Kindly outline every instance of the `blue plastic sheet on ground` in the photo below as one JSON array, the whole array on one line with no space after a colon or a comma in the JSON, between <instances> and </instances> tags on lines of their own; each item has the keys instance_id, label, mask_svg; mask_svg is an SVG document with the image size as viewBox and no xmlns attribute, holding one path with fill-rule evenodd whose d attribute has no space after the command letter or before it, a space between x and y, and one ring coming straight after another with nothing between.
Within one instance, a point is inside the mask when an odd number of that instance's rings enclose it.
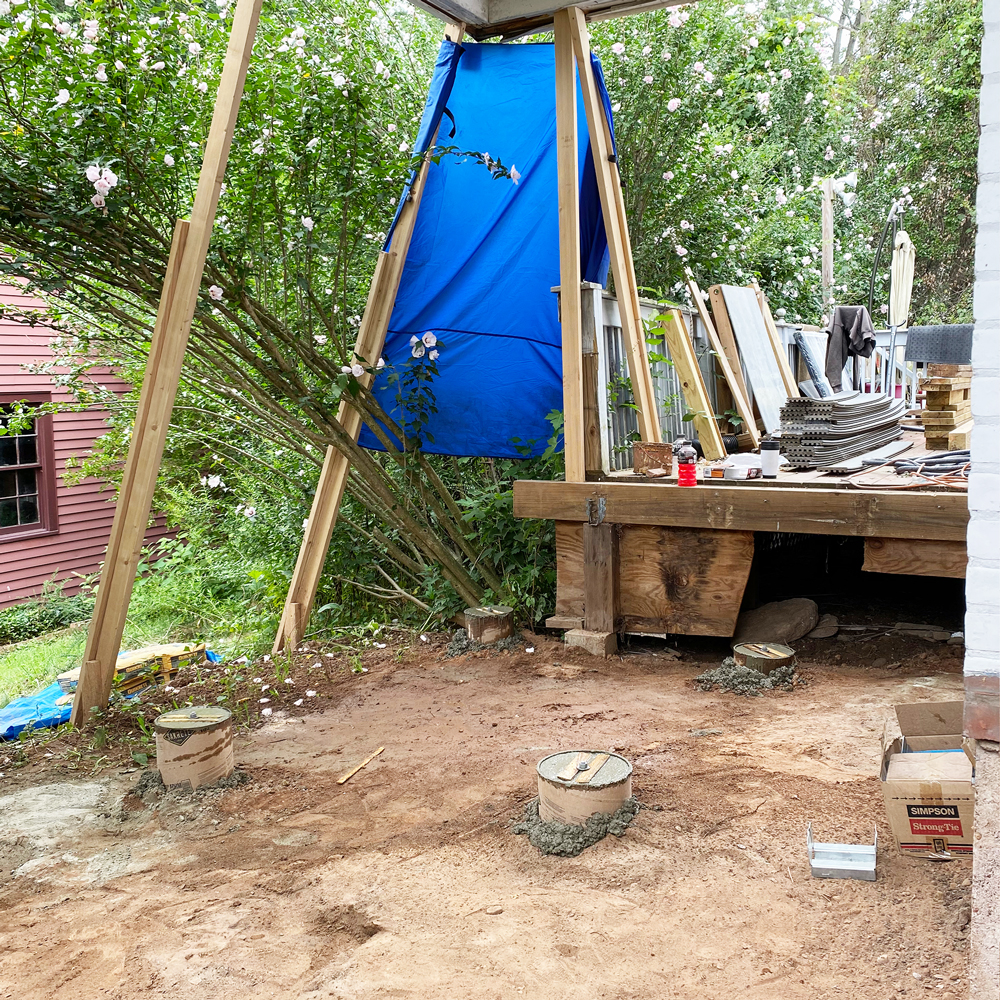
<instances>
[{"instance_id":1,"label":"blue plastic sheet on ground","mask_svg":"<svg viewBox=\"0 0 1000 1000\"><path fill-rule=\"evenodd\" d=\"M12 700L8 705L0 709L0 740L9 740L16 739L22 731L28 728L38 729L51 728L67 723L70 717L72 706L71 699L62 705L56 703L66 695L57 681L37 693ZM211 651L206 651L206 658L213 663L219 663L222 659L219 655Z\"/></svg>"},{"instance_id":2,"label":"blue plastic sheet on ground","mask_svg":"<svg viewBox=\"0 0 1000 1000\"><path fill-rule=\"evenodd\" d=\"M559 282L554 62L552 45L444 44L439 57L418 138L427 145L440 122L437 145L489 155L520 174L519 182L494 177L476 160L447 154L431 164L383 351L389 367L381 372L373 388L383 408L399 424L413 426L416 401L399 377L430 361L411 357L410 338L431 331L439 340L438 374L430 384L435 410L422 423L421 435L426 452L462 456L520 457L541 454L553 432L546 416L562 407L561 339L554 288ZM583 280L606 283L608 256L582 98L578 97ZM360 443L367 448L381 448L375 435L364 427ZM599 90L610 114L603 77L598 71Z\"/></svg>"}]
</instances>

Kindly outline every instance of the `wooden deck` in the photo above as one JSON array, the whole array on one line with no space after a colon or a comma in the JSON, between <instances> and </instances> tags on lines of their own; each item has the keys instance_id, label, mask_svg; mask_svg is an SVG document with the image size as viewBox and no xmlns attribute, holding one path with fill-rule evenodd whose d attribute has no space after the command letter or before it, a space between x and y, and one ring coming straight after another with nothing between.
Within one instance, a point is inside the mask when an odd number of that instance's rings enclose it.
<instances>
[{"instance_id":1,"label":"wooden deck","mask_svg":"<svg viewBox=\"0 0 1000 1000\"><path fill-rule=\"evenodd\" d=\"M557 606L549 627L594 629L593 623L613 621L618 632L732 635L753 556L754 532L782 532L864 537L866 571L952 577L965 577L968 504L965 491L936 488L897 489L906 479L887 469L868 471L850 480L813 471L783 472L773 481L700 480L696 487L678 487L675 479L651 480L625 473L596 482L519 481L514 484L514 515L556 520ZM905 457L918 457L925 449L914 447ZM600 560L591 560L589 552L604 552Z\"/></svg>"}]
</instances>

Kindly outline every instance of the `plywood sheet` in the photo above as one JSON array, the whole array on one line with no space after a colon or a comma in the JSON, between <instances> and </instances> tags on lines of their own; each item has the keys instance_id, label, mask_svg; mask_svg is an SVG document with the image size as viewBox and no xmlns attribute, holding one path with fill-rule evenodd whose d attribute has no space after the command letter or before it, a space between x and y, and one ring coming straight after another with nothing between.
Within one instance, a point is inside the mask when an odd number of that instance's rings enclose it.
<instances>
[{"instance_id":1,"label":"plywood sheet","mask_svg":"<svg viewBox=\"0 0 1000 1000\"><path fill-rule=\"evenodd\" d=\"M732 636L753 557L753 533L746 531L726 531L641 525L622 525L619 546L619 588L620 618L617 630L629 632ZM557 565L557 615L584 616L584 592L583 525L575 522L556 522Z\"/></svg>"},{"instance_id":2,"label":"plywood sheet","mask_svg":"<svg viewBox=\"0 0 1000 1000\"><path fill-rule=\"evenodd\" d=\"M729 319L765 429L771 434L780 428L780 410L788 398L781 371L775 358L767 328L753 288L723 285L722 290Z\"/></svg>"}]
</instances>

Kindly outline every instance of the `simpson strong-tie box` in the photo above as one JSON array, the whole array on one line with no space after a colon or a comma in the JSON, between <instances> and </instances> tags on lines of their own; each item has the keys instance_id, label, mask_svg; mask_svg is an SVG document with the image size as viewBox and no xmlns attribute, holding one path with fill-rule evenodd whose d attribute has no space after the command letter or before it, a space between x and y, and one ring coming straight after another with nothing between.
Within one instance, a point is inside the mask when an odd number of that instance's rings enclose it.
<instances>
[{"instance_id":1,"label":"simpson strong-tie box","mask_svg":"<svg viewBox=\"0 0 1000 1000\"><path fill-rule=\"evenodd\" d=\"M941 860L972 855L975 794L975 742L963 737L963 702L941 702L900 705L894 706L901 735L891 740L883 733L881 777L887 816L898 847L904 854Z\"/></svg>"}]
</instances>

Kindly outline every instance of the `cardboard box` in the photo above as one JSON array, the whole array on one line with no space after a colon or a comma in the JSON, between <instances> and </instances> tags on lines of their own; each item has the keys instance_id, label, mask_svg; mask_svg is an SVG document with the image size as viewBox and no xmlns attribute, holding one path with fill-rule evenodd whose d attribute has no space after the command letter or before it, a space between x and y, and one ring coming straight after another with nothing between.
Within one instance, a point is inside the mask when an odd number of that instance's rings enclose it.
<instances>
[{"instance_id":1,"label":"cardboard box","mask_svg":"<svg viewBox=\"0 0 1000 1000\"><path fill-rule=\"evenodd\" d=\"M117 659L114 681L114 689L130 694L149 686L152 682L161 683L171 680L183 666L200 665L206 663L205 644L172 643L145 647L139 650L122 652ZM81 671L78 667L58 675L57 680L64 692L71 693L75 691Z\"/></svg>"},{"instance_id":2,"label":"cardboard box","mask_svg":"<svg viewBox=\"0 0 1000 1000\"><path fill-rule=\"evenodd\" d=\"M962 737L964 702L938 702L894 706L901 735L890 740L887 727L883 734L881 776L886 812L899 850L907 855L941 860L951 858L972 856L974 829L975 781L975 741Z\"/></svg>"}]
</instances>

